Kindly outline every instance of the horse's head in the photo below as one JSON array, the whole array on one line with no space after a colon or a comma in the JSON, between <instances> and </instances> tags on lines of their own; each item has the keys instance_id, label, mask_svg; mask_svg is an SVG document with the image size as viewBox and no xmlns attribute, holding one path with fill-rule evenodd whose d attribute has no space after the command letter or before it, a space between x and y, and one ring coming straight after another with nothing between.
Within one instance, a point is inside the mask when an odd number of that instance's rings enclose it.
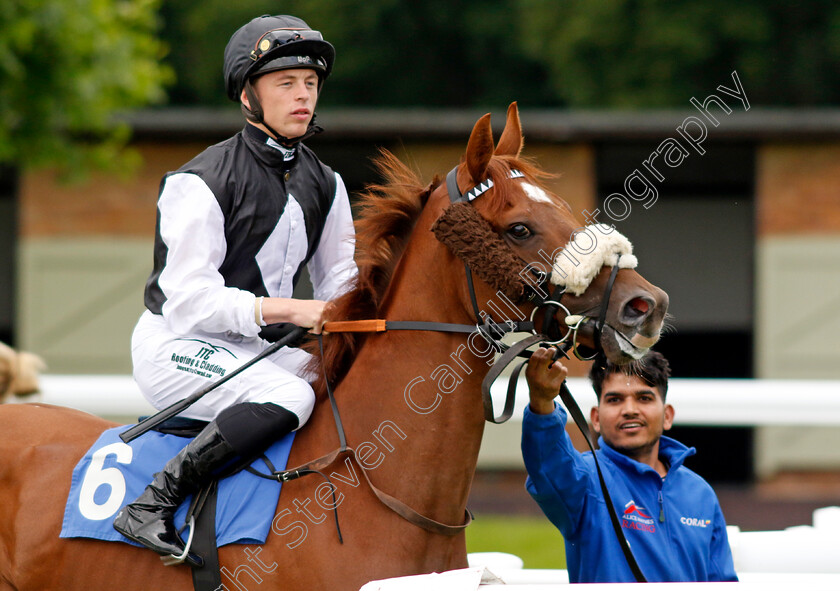
<instances>
[{"instance_id":1,"label":"horse's head","mask_svg":"<svg viewBox=\"0 0 840 591\"><path fill-rule=\"evenodd\" d=\"M500 293L521 305L535 307L537 326L559 338L563 335L593 349L601 349L613 362L622 363L639 358L659 339L668 305L668 295L635 272L636 261L630 242L611 226L601 224L585 226L576 220L566 202L546 189L541 180L548 175L520 157L523 141L517 107L514 102L508 110L506 125L498 144L494 146L489 113L478 120L471 134L465 156L439 191L447 189L453 204L439 203L445 210L434 226L435 235L482 280L477 299L480 306ZM545 322L546 314L557 323Z\"/></svg>"}]
</instances>

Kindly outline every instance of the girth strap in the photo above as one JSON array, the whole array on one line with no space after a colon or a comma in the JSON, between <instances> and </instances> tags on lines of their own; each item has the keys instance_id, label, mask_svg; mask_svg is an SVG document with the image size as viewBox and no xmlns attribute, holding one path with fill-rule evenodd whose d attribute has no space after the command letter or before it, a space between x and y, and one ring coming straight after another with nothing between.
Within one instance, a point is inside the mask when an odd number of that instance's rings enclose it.
<instances>
[{"instance_id":1,"label":"girth strap","mask_svg":"<svg viewBox=\"0 0 840 591\"><path fill-rule=\"evenodd\" d=\"M203 558L203 565L199 567L191 565L194 591L214 591L222 584L215 529L216 507L218 488L217 483L214 481L195 496L188 512L195 515L195 520L193 526L196 530L192 545L191 550Z\"/></svg>"}]
</instances>

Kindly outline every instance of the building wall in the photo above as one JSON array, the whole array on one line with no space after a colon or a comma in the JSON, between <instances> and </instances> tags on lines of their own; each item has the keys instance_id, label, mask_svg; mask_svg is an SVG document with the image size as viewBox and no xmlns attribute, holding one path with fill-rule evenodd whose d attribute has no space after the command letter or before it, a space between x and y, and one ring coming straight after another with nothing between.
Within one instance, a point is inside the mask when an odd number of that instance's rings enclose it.
<instances>
[{"instance_id":1,"label":"building wall","mask_svg":"<svg viewBox=\"0 0 840 591\"><path fill-rule=\"evenodd\" d=\"M156 199L161 176L189 159L213 141L172 141L147 140L135 145L144 162L135 175L123 178L97 175L87 182L67 187L43 172L24 174L19 181L17 208L18 221L16 337L18 346L44 356L52 373L129 373L131 369L129 346L130 332L143 308L142 292L151 264ZM840 329L840 173L840 141L782 143L764 139L755 152L755 257L754 280L755 377L840 379L840 350L835 341ZM595 207L597 200L596 146L610 138L585 138L528 141L524 153L557 175L550 186L578 212ZM759 428L755 442L757 473L764 477L781 470L821 467L840 470L840 434L834 429L791 428ZM466 133L462 139L406 139L385 144L430 181L433 174L444 175L459 160L466 142ZM356 137L350 149L340 140L324 145L323 152L341 156L332 164L356 185L364 178L361 144L373 151L377 141ZM586 364L574 363L572 375L584 375ZM657 128L649 133L654 143L664 135ZM727 354L723 345L717 354Z\"/></svg>"},{"instance_id":2,"label":"building wall","mask_svg":"<svg viewBox=\"0 0 840 591\"><path fill-rule=\"evenodd\" d=\"M19 348L39 353L46 361L50 372L61 374L122 374L131 372L129 341L132 329L143 308L142 296L145 281L151 269L157 193L161 176L189 159L203 146L187 144L139 144L134 147L142 158L141 168L126 177L96 174L86 181L70 185L63 184L53 175L42 171L22 175L19 193L19 227L17 332Z\"/></svg>"},{"instance_id":3,"label":"building wall","mask_svg":"<svg viewBox=\"0 0 840 591\"><path fill-rule=\"evenodd\" d=\"M52 175L41 172L24 175L20 189L18 300L17 321L20 347L43 356L53 374L129 373L131 369L129 342L133 326L143 309L142 294L151 266L157 195L161 176L185 163L208 144L207 143L141 143L133 146L143 163L133 175L122 178L98 174L82 184L63 185ZM536 146L527 152L548 169L563 173L548 184L578 212L594 204L594 182L591 150L585 146ZM465 148L466 136L463 143L404 142L393 151L417 170L423 179L445 174L459 160ZM335 166L341 173L340 161Z\"/></svg>"},{"instance_id":4,"label":"building wall","mask_svg":"<svg viewBox=\"0 0 840 591\"><path fill-rule=\"evenodd\" d=\"M756 214L757 218L756 361L757 377L768 378L840 379L840 348L837 336L840 332L840 146L831 143L797 144L763 144L757 154ZM763 427L756 434L756 470L759 475L767 476L782 470L840 469L840 430L828 427Z\"/></svg>"}]
</instances>

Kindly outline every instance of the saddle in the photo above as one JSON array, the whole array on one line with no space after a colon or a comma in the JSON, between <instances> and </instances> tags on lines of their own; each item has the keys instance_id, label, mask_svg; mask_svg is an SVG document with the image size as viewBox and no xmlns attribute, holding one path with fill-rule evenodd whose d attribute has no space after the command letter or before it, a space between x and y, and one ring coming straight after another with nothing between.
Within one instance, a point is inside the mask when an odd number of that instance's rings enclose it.
<instances>
[{"instance_id":1,"label":"saddle","mask_svg":"<svg viewBox=\"0 0 840 591\"><path fill-rule=\"evenodd\" d=\"M120 509L140 494L156 472L206 426L206 422L176 417L166 421L153 430L127 444L120 439L120 434L130 427L122 426L105 431L74 468L60 538L86 538L135 544L112 528L113 518ZM217 547L233 543L261 544L266 541L283 484L270 474L285 468L294 438L293 433L271 445L264 455L249 466L239 466L229 471L219 480L184 503L175 514L177 524L193 522L189 534L192 550L206 559L203 567L193 569L194 585L197 591L213 591L221 585Z\"/></svg>"}]
</instances>

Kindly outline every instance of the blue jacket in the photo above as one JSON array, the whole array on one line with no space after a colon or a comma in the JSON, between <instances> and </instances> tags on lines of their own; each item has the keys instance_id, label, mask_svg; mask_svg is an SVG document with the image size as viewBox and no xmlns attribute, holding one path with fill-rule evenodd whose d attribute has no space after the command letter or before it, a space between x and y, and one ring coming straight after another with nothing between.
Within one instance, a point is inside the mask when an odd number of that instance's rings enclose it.
<instances>
[{"instance_id":1,"label":"blue jacket","mask_svg":"<svg viewBox=\"0 0 840 591\"><path fill-rule=\"evenodd\" d=\"M709 484L682 463L696 451L664 435L660 441L660 455L670 467L664 481L655 470L614 450L599 439L598 459L625 536L644 575L651 582L678 581L737 581L727 536L725 520L717 498ZM555 404L555 413L548 415L537 415L526 408L523 422L522 451L528 475L526 486L545 514L564 536L570 582L635 582L614 532L600 486L592 454L575 450L565 430L566 412Z\"/></svg>"}]
</instances>

